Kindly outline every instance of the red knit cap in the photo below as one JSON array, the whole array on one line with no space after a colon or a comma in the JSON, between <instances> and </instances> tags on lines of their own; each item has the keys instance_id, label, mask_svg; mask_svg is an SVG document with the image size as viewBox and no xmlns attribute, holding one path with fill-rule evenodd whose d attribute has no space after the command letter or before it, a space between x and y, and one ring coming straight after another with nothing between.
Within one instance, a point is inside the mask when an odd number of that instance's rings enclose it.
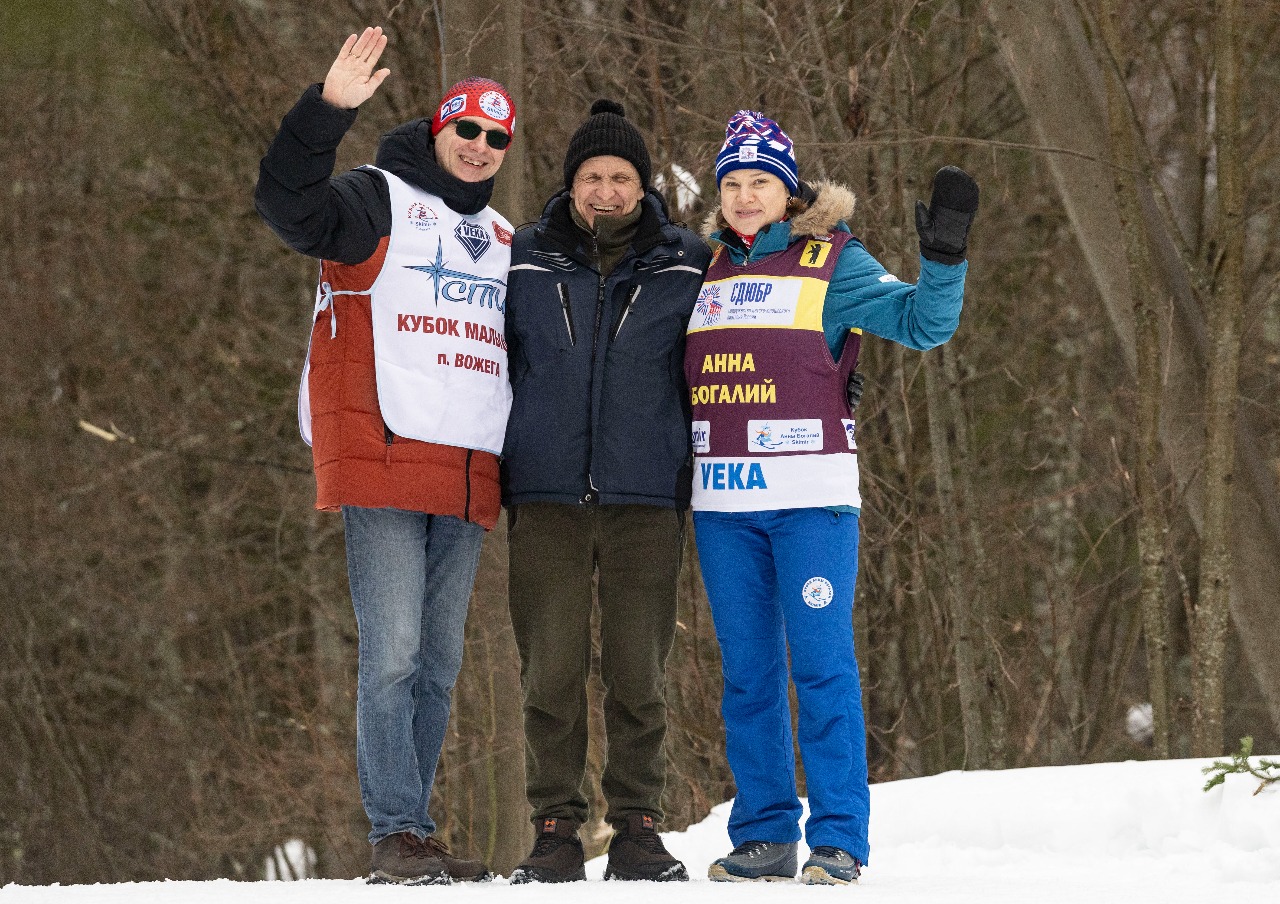
<instances>
[{"instance_id":1,"label":"red knit cap","mask_svg":"<svg viewBox=\"0 0 1280 904\"><path fill-rule=\"evenodd\" d=\"M489 79L474 77L459 81L445 92L444 99L432 120L431 131L435 137L449 121L464 116L474 116L486 118L504 126L510 134L514 132L515 112L514 103L505 88L499 83Z\"/></svg>"}]
</instances>

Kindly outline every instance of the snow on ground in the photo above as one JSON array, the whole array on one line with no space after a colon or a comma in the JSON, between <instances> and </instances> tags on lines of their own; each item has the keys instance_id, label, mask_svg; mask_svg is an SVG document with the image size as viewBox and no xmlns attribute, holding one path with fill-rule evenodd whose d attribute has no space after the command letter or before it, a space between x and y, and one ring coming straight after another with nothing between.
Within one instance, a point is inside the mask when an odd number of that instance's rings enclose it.
<instances>
[{"instance_id":1,"label":"snow on ground","mask_svg":"<svg viewBox=\"0 0 1280 904\"><path fill-rule=\"evenodd\" d=\"M602 898L623 904L651 904L656 894L667 904L800 904L816 896L853 895L866 904L964 904L1122 902L1126 904L1213 904L1226 900L1280 902L1280 788L1273 785L1256 796L1257 779L1232 774L1223 785L1203 793L1202 759L947 774L872 786L872 862L857 887L825 888L777 883L731 884L706 881L706 866L729 849L726 827L729 804L718 806L706 820L684 832L664 835L668 848L688 865L695 880L686 884L602 883L603 857L588 864L589 882L555 886L508 886L505 879L477 886L410 888L365 885L362 880L237 883L227 881L0 888L0 904L347 904L397 904L429 897L441 904L592 904Z\"/></svg>"}]
</instances>

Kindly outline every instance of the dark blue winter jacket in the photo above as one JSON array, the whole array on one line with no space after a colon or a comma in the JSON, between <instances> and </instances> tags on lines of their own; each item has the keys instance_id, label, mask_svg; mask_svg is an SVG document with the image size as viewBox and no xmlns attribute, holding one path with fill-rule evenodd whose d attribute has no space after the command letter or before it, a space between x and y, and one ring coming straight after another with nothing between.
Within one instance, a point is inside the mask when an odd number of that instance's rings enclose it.
<instances>
[{"instance_id":1,"label":"dark blue winter jacket","mask_svg":"<svg viewBox=\"0 0 1280 904\"><path fill-rule=\"evenodd\" d=\"M632 244L608 275L601 278L592 237L574 225L567 191L549 201L539 222L515 233L507 294L506 333L514 398L503 453L503 498L506 505L537 501L579 504L641 504L686 509L690 497L691 455L689 396L683 373L685 332L711 253L694 232L670 222L660 195L646 194Z\"/></svg>"}]
</instances>

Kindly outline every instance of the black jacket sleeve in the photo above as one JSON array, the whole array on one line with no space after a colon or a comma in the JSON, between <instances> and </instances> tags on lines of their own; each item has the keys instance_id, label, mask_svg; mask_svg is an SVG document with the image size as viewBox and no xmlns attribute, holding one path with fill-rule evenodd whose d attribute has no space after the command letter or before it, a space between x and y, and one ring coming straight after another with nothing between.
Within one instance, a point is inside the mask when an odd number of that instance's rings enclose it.
<instances>
[{"instance_id":1,"label":"black jacket sleeve","mask_svg":"<svg viewBox=\"0 0 1280 904\"><path fill-rule=\"evenodd\" d=\"M289 247L308 256L333 260L347 264L360 264L374 253L380 240L390 233L391 217L389 193L385 179L377 172L357 169L332 177L338 145L355 120L357 111L337 108L322 100L320 85L312 85L285 116L277 134L261 162L254 203L263 220Z\"/></svg>"}]
</instances>

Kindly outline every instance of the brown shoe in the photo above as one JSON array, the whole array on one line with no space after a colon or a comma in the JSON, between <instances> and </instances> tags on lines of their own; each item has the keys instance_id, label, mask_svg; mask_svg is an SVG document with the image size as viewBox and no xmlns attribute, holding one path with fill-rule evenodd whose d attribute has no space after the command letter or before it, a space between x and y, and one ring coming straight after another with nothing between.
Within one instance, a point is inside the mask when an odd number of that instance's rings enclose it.
<instances>
[{"instance_id":1,"label":"brown shoe","mask_svg":"<svg viewBox=\"0 0 1280 904\"><path fill-rule=\"evenodd\" d=\"M686 866L668 852L655 828L652 816L641 813L630 813L611 839L608 854L608 863L604 876L605 880L657 881L689 881Z\"/></svg>"},{"instance_id":2,"label":"brown shoe","mask_svg":"<svg viewBox=\"0 0 1280 904\"><path fill-rule=\"evenodd\" d=\"M465 882L479 882L492 880L493 876L484 863L478 860L461 859L452 855L446 845L433 835L421 841L422 846L434 857L443 862L451 880Z\"/></svg>"},{"instance_id":3,"label":"brown shoe","mask_svg":"<svg viewBox=\"0 0 1280 904\"><path fill-rule=\"evenodd\" d=\"M411 832L401 832L382 838L373 848L370 874L367 881L371 884L427 885L450 884L451 879L444 862L436 856Z\"/></svg>"},{"instance_id":4,"label":"brown shoe","mask_svg":"<svg viewBox=\"0 0 1280 904\"><path fill-rule=\"evenodd\" d=\"M514 885L536 882L553 883L575 881L585 881L584 854L582 843L577 834L578 823L563 819L547 818L535 823L538 831L533 850L513 871L510 882Z\"/></svg>"}]
</instances>

